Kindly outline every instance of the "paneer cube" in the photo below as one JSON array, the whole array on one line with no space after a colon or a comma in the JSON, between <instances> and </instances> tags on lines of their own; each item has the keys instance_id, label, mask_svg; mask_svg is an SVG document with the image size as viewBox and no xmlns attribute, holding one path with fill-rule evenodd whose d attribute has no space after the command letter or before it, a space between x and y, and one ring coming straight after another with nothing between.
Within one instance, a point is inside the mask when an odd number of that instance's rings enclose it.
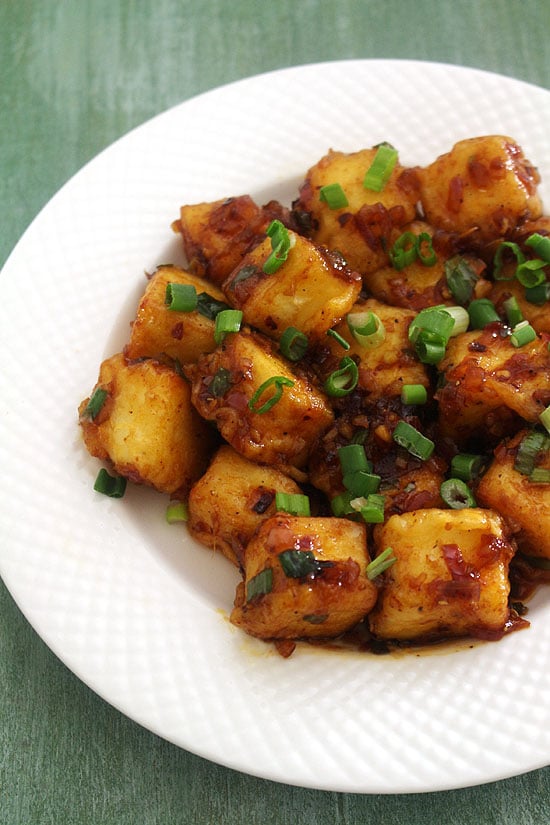
<instances>
[{"instance_id":1,"label":"paneer cube","mask_svg":"<svg viewBox=\"0 0 550 825\"><path fill-rule=\"evenodd\" d=\"M364 187L364 179L376 155L377 147L352 153L331 151L309 170L300 190L300 197L293 205L296 213L306 213L310 218L313 228L312 238L317 243L340 252L352 268L362 274L371 272L388 263L387 246L394 227L400 227L414 219L418 192L415 173L397 163L382 191L374 191ZM348 201L348 205L333 209L320 195L322 187L336 183L340 184Z\"/></svg>"},{"instance_id":2,"label":"paneer cube","mask_svg":"<svg viewBox=\"0 0 550 825\"><path fill-rule=\"evenodd\" d=\"M136 483L149 485L161 492L185 494L207 467L215 442L211 427L201 419L192 405L190 388L187 382L166 365L152 360L129 363L121 353L102 362L96 387L107 392L103 406L93 420L86 412L89 399L85 399L79 407L80 420L85 444L91 455L110 462L116 473Z\"/></svg>"},{"instance_id":3,"label":"paneer cube","mask_svg":"<svg viewBox=\"0 0 550 825\"><path fill-rule=\"evenodd\" d=\"M377 556L390 546L397 560L384 574L384 581L377 605L369 617L371 631L377 639L411 642L426 642L448 637L472 636L495 640L503 634L509 615L508 599L509 591L508 569L514 550L501 517L491 510L473 508L460 510L424 509L393 516L377 528L375 538Z\"/></svg>"},{"instance_id":4,"label":"paneer cube","mask_svg":"<svg viewBox=\"0 0 550 825\"><path fill-rule=\"evenodd\" d=\"M361 621L374 605L377 597L377 588L367 577L366 570L369 560L365 526L345 519L297 517L279 514L262 523L245 550L245 582L238 589L231 622L254 636L265 639L287 639L333 637L341 634Z\"/></svg>"},{"instance_id":5,"label":"paneer cube","mask_svg":"<svg viewBox=\"0 0 550 825\"><path fill-rule=\"evenodd\" d=\"M200 277L173 266L161 266L155 272L148 283L138 307L136 317L132 324L131 337L124 351L128 359L135 359L147 357L160 358L166 356L183 365L195 362L202 353L209 352L215 348L214 331L215 326L214 313L207 310L213 304L208 298L225 305L224 295L217 287ZM178 312L170 310L166 303L166 286L171 283L192 285L198 294L205 297L199 308L190 312Z\"/></svg>"},{"instance_id":6,"label":"paneer cube","mask_svg":"<svg viewBox=\"0 0 550 825\"><path fill-rule=\"evenodd\" d=\"M270 341L260 334L245 329L229 335L215 351L200 358L196 365L188 370L192 385L193 403L203 418L215 422L223 438L238 452L247 458L265 464L270 464L284 470L303 467L306 462L310 448L316 439L332 422L334 415L325 396L304 377L292 371L288 362L276 353Z\"/></svg>"},{"instance_id":7,"label":"paneer cube","mask_svg":"<svg viewBox=\"0 0 550 825\"><path fill-rule=\"evenodd\" d=\"M546 342L539 337L526 345L516 348L511 342L509 331L503 325L494 322L480 331L470 331L451 339L439 367L446 381L436 394L439 403L439 422L441 433L462 444L480 428L487 442L495 444L502 438L517 431L522 421L537 422L540 414L550 402L550 355Z\"/></svg>"},{"instance_id":8,"label":"paneer cube","mask_svg":"<svg viewBox=\"0 0 550 825\"><path fill-rule=\"evenodd\" d=\"M206 472L191 489L188 501L189 516L187 525L191 534L201 543L223 553L233 563L242 568L244 561L244 549L261 523L275 514L275 496L277 492L300 494L301 490L293 480L275 468L252 462L237 453L229 445L222 445L213 458Z\"/></svg>"},{"instance_id":9,"label":"paneer cube","mask_svg":"<svg viewBox=\"0 0 550 825\"><path fill-rule=\"evenodd\" d=\"M449 152L440 156L430 165L418 170L421 203L427 220L435 226L477 239L484 243L506 236L523 220L538 218L541 214L541 202L536 190L540 179L536 169L525 157L520 146L509 137L498 135L489 135L458 141Z\"/></svg>"},{"instance_id":10,"label":"paneer cube","mask_svg":"<svg viewBox=\"0 0 550 825\"><path fill-rule=\"evenodd\" d=\"M309 337L320 338L348 312L360 293L361 279L359 274L349 269L339 254L319 247L294 232L288 231L291 245L286 261L272 274L266 274L263 268L272 252L271 238L267 238L244 257L222 285L229 304L243 311L245 321L271 338L278 340L287 327L295 327Z\"/></svg>"},{"instance_id":11,"label":"paneer cube","mask_svg":"<svg viewBox=\"0 0 550 825\"><path fill-rule=\"evenodd\" d=\"M539 483L515 469L518 450L523 441L532 431L524 428L513 438L502 443L496 448L492 463L481 478L476 491L476 500L482 505L500 511L506 520L521 551L530 556L550 559L550 482ZM537 458L536 468L550 470L550 450L546 447Z\"/></svg>"}]
</instances>

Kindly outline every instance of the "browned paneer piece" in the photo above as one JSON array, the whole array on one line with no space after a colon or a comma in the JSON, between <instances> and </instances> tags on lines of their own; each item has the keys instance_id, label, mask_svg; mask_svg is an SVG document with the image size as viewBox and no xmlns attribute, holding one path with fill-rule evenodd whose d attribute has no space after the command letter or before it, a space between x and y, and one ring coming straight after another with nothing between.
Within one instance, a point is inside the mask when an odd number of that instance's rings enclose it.
<instances>
[{"instance_id":1,"label":"browned paneer piece","mask_svg":"<svg viewBox=\"0 0 550 825\"><path fill-rule=\"evenodd\" d=\"M394 229L410 222L415 218L415 206L420 196L414 171L403 167L397 162L388 180L380 192L364 187L365 176L372 164L377 152L377 147L351 153L331 151L310 168L300 190L299 198L293 205L296 215L308 215L312 228L312 238L317 243L339 251L353 269L363 274L374 271L388 262L387 248L389 239ZM340 184L348 203L340 208L332 208L321 196L321 188L335 184Z\"/></svg>"},{"instance_id":2,"label":"browned paneer piece","mask_svg":"<svg viewBox=\"0 0 550 825\"><path fill-rule=\"evenodd\" d=\"M174 231L182 236L183 248L190 268L193 272L210 280L219 286L248 251L264 237L265 230L273 218L288 220L288 211L278 203L273 201L263 207L258 206L248 194L216 201L182 206L179 219L173 222L172 227Z\"/></svg>"},{"instance_id":3,"label":"browned paneer piece","mask_svg":"<svg viewBox=\"0 0 550 825\"><path fill-rule=\"evenodd\" d=\"M200 358L195 367L190 368L189 375L192 381L192 399L199 413L207 420L214 421L223 437L235 450L251 460L273 465L281 469L301 468L306 463L309 451L316 438L332 423L333 413L325 396L306 379L292 371L288 362L277 354L271 342L259 333L245 329L238 333L230 333L215 351Z\"/></svg>"},{"instance_id":4,"label":"browned paneer piece","mask_svg":"<svg viewBox=\"0 0 550 825\"><path fill-rule=\"evenodd\" d=\"M268 237L244 257L222 285L229 304L243 311L245 321L271 338L278 340L287 327L294 327L309 337L319 339L349 311L359 294L362 285L360 275L350 269L339 254L317 246L307 239L289 230L288 237L291 246L286 259L274 273L266 274L264 267L272 253L272 240Z\"/></svg>"},{"instance_id":5,"label":"browned paneer piece","mask_svg":"<svg viewBox=\"0 0 550 825\"><path fill-rule=\"evenodd\" d=\"M358 623L374 606L377 596L377 588L367 577L366 570L369 560L365 526L345 519L293 516L280 513L264 522L247 546L245 554L245 581L238 588L231 622L252 635L264 639L328 638L338 636Z\"/></svg>"},{"instance_id":6,"label":"browned paneer piece","mask_svg":"<svg viewBox=\"0 0 550 825\"><path fill-rule=\"evenodd\" d=\"M431 164L418 170L421 203L427 221L435 226L466 236L484 244L510 234L520 222L541 216L541 202L536 190L540 179L538 172L524 155L520 146L510 136L490 135L458 141L449 152L440 156Z\"/></svg>"},{"instance_id":7,"label":"browned paneer piece","mask_svg":"<svg viewBox=\"0 0 550 825\"><path fill-rule=\"evenodd\" d=\"M216 303L226 305L224 295L216 286L200 277L174 266L165 265L158 268L149 281L138 306L136 317L132 324L131 337L124 351L128 359L136 359L146 357L160 358L165 356L183 365L195 362L201 354L212 351L215 347L214 332L215 326L214 311ZM167 284L186 284L195 288L197 295L201 296L197 309L189 312L172 311L165 302Z\"/></svg>"},{"instance_id":8,"label":"browned paneer piece","mask_svg":"<svg viewBox=\"0 0 550 825\"><path fill-rule=\"evenodd\" d=\"M508 597L509 591L508 569L514 550L501 517L496 512L475 508L449 510L424 509L393 516L375 530L376 556L390 546L397 561L386 571L377 605L369 617L371 631L377 639L410 642L434 641L447 637L472 636L495 640L503 634L509 617Z\"/></svg>"},{"instance_id":9,"label":"browned paneer piece","mask_svg":"<svg viewBox=\"0 0 550 825\"><path fill-rule=\"evenodd\" d=\"M301 490L293 480L275 468L249 461L227 445L222 445L213 458L206 472L191 489L188 501L189 518L187 523L190 533L202 544L222 552L233 563L242 568L244 561L244 549L261 523L275 514L275 497L277 492L300 494Z\"/></svg>"},{"instance_id":10,"label":"browned paneer piece","mask_svg":"<svg viewBox=\"0 0 550 825\"><path fill-rule=\"evenodd\" d=\"M79 408L80 420L85 444L91 455L109 462L117 473L135 483L150 485L161 492L186 494L191 486L206 469L215 443L211 427L199 417L191 402L191 392L187 381L166 365L152 360L128 363L122 354L116 354L101 364L96 388L107 392L102 408L93 419L86 412L89 399L84 399Z\"/></svg>"},{"instance_id":11,"label":"browned paneer piece","mask_svg":"<svg viewBox=\"0 0 550 825\"><path fill-rule=\"evenodd\" d=\"M527 320L538 333L550 333L550 304L549 300L543 300L539 303L535 303L526 299L525 295L526 289L516 278L508 280L498 280L494 282L488 297L494 304L501 317L506 318L506 303L510 298L514 298L521 312L523 319Z\"/></svg>"},{"instance_id":12,"label":"browned paneer piece","mask_svg":"<svg viewBox=\"0 0 550 825\"><path fill-rule=\"evenodd\" d=\"M420 221L415 221L392 235L392 242L408 248L418 245L422 257L415 256L411 262L401 267L399 255L393 255L390 248L390 259L394 256L396 261L364 276L365 286L374 297L390 305L408 308L418 311L426 307L444 304L454 306L457 302L448 286L447 272L460 257L448 250L449 244L444 238L438 245L438 233L430 225ZM482 276L486 266L482 260L472 255L461 255L472 273L472 298L484 297L489 291L491 284ZM414 245L412 236L419 239Z\"/></svg>"},{"instance_id":13,"label":"browned paneer piece","mask_svg":"<svg viewBox=\"0 0 550 825\"><path fill-rule=\"evenodd\" d=\"M438 366L446 382L436 393L439 404L439 426L442 434L462 444L478 430L488 444L496 444L498 440L517 431L523 421L536 422L550 401L550 355L546 341L539 337L524 346L514 347L511 341L510 330L502 324L493 323L481 330L469 331L450 339L444 358Z\"/></svg>"},{"instance_id":14,"label":"browned paneer piece","mask_svg":"<svg viewBox=\"0 0 550 825\"><path fill-rule=\"evenodd\" d=\"M343 321L334 328L336 333L349 343L349 349L344 350L336 337L328 336L323 344L323 355L319 359L319 371L323 381L338 368L343 356L352 357L359 367L358 389L369 396L369 400L391 396L399 396L404 384L420 384L428 388L429 380L426 368L417 358L408 339L408 328L416 313L407 309L392 307L371 298L356 303ZM363 324L373 313L378 332L372 336L372 340L356 337L350 330L350 323Z\"/></svg>"},{"instance_id":15,"label":"browned paneer piece","mask_svg":"<svg viewBox=\"0 0 550 825\"><path fill-rule=\"evenodd\" d=\"M513 533L519 549L528 556L550 559L550 485L549 481L537 482L537 474L532 479L531 472L520 472L516 465L525 470L529 470L529 461L522 459L518 462L518 452L530 451L533 444L533 434L538 449L533 449L533 469L543 470L543 478L550 472L550 436L532 429L523 429L512 438L503 442L495 449L493 461L482 477L476 491L476 499L479 504L495 509L502 513Z\"/></svg>"}]
</instances>

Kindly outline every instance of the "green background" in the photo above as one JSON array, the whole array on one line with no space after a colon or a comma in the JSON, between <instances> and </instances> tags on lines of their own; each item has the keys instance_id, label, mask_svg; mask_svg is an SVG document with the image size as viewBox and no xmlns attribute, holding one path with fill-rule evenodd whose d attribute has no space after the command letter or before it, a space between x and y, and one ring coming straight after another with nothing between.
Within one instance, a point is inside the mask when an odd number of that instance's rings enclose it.
<instances>
[{"instance_id":1,"label":"green background","mask_svg":"<svg viewBox=\"0 0 550 825\"><path fill-rule=\"evenodd\" d=\"M344 58L413 58L465 65L500 72L550 89L550 4L539 0L287 0L0 0L0 265L32 219L71 175L112 141L159 112L207 89L253 74L291 65ZM351 823L477 825L541 825L550 821L550 769L483 786L433 794L384 796L352 795L300 789L250 777L213 764L177 748L136 725L97 697L57 660L29 626L4 587L0 583L0 825L86 824L147 825L169 823L257 825L347 825Z\"/></svg>"}]
</instances>

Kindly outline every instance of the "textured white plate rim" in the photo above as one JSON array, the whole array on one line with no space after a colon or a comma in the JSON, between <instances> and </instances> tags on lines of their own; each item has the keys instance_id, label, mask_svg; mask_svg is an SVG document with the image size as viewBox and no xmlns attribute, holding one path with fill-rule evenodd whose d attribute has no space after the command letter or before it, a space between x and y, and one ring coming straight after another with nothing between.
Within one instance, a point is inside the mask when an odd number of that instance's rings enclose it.
<instances>
[{"instance_id":1,"label":"textured white plate rim","mask_svg":"<svg viewBox=\"0 0 550 825\"><path fill-rule=\"evenodd\" d=\"M405 100L403 107L416 129L414 140L396 141L407 163L424 162L450 146L450 139L475 135L468 117L517 137L533 160L550 172L550 157L542 149L531 108L548 110L550 93L526 83L479 70L416 61L352 60L292 67L245 79L195 97L152 119L106 149L72 178L37 216L3 267L4 302L0 311L0 347L6 366L0 378L0 459L7 470L0 521L6 540L0 552L0 572L20 608L48 645L85 683L131 718L174 743L221 764L277 781L330 790L390 793L438 790L492 781L548 764L548 693L544 680L548 643L547 601L540 595L533 603L533 627L494 646L485 645L445 655L376 659L303 649L286 663L230 627L221 610L230 608L234 578L221 560L183 542L179 548L161 520L164 504L144 490L132 491L124 504L98 501L89 490L97 466L82 450L74 424L74 408L94 381L99 361L123 342L140 287L139 273L178 254L167 228L181 203L250 191L257 199L288 196L308 165L330 146L352 150L402 133L388 102L370 100L374 115L387 114L383 124L348 105L370 81L392 101L398 81L405 91L457 94L452 114L447 103L425 102L428 112L442 107L448 117L436 136ZM161 157L144 158L143 149L165 150L174 164L173 128L183 129L181 144L191 159L182 164L183 178L166 180L167 165ZM82 272L84 305L67 290L75 269ZM496 95L504 112L476 114L487 95ZM40 531L25 518L29 494L41 513ZM240 118L245 134L230 119L236 102L248 104ZM248 158L233 156L226 145L238 137ZM54 483L44 488L45 463L55 464ZM514 124L504 102L510 99L524 119ZM24 273L30 295L23 304L17 284ZM539 671L525 672L525 655L537 658ZM54 365L63 385L42 374ZM301 88L296 100L285 100L283 92ZM190 163L198 164L204 177L194 180ZM206 167L201 152L218 148ZM258 130L271 112L268 135ZM534 702L541 708L536 720L531 719ZM293 123L277 120L281 109ZM64 511L54 496L65 495ZM501 686L504 670L511 687ZM208 138L209 127L221 131Z\"/></svg>"}]
</instances>

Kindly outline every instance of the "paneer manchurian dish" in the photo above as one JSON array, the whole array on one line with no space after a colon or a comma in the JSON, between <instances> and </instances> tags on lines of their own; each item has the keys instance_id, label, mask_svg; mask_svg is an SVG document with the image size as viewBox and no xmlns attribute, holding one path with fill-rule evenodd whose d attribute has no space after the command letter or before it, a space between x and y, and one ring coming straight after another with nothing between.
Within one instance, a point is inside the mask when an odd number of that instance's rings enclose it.
<instances>
[{"instance_id":1,"label":"paneer manchurian dish","mask_svg":"<svg viewBox=\"0 0 550 825\"><path fill-rule=\"evenodd\" d=\"M298 640L358 639L366 649L429 643L455 637L495 640L527 624L524 602L540 582L550 581L550 223L537 192L539 173L511 137L492 135L462 140L425 167L402 167L396 149L387 143L349 153L331 150L308 171L290 206L272 201L260 207L248 194L182 207L171 228L180 235L187 266L162 265L149 274L124 351L103 361L94 390L79 406L79 419L88 453L104 461L94 489L120 497L127 481L149 485L167 496L167 519L184 521L195 540L225 555L242 573L229 620L289 656Z\"/></svg>"}]
</instances>

